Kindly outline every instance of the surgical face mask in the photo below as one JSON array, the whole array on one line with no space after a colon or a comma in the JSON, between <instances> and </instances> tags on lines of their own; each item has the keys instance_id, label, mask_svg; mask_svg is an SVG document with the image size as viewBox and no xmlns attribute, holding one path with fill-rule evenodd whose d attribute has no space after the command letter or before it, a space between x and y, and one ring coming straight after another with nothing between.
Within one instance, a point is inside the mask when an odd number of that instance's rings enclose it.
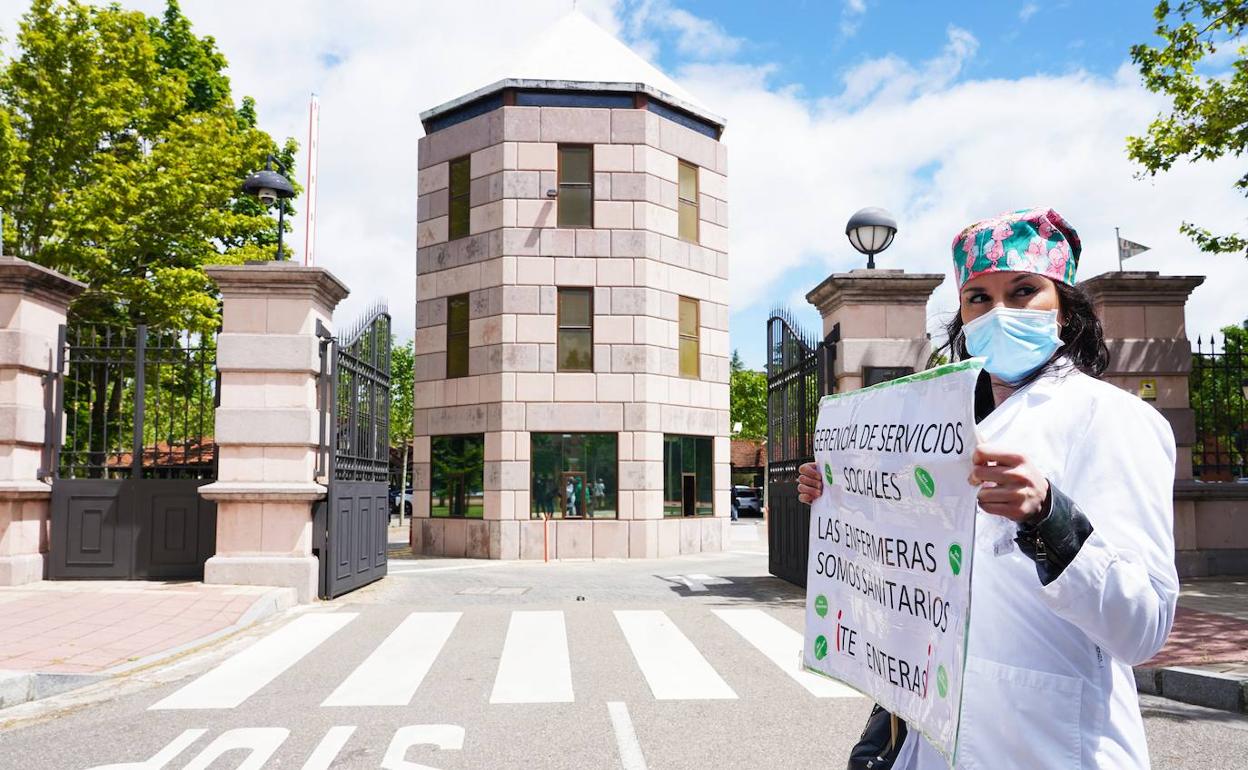
<instances>
[{"instance_id":1,"label":"surgical face mask","mask_svg":"<svg viewBox=\"0 0 1248 770\"><path fill-rule=\"evenodd\" d=\"M1006 382L1015 382L1021 380L1049 361L1061 343L1056 310L1033 310L998 307L966 324L963 328L967 350L973 356L986 358L985 369Z\"/></svg>"}]
</instances>

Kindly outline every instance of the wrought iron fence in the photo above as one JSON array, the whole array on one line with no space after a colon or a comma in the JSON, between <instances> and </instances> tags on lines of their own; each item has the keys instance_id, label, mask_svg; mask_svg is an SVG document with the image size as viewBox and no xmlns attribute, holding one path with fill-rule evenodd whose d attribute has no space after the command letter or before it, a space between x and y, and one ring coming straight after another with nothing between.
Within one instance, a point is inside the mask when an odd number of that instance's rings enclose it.
<instances>
[{"instance_id":1,"label":"wrought iron fence","mask_svg":"<svg viewBox=\"0 0 1248 770\"><path fill-rule=\"evenodd\" d=\"M813 436L817 419L819 398L833 390L834 379L832 370L839 333L838 327L824 340L802 333L786 312L775 309L768 320L768 421L767 466L769 531L769 572L798 585L805 585L809 522L809 508L798 501L796 492L798 469L802 463L813 461Z\"/></svg>"},{"instance_id":2,"label":"wrought iron fence","mask_svg":"<svg viewBox=\"0 0 1248 770\"><path fill-rule=\"evenodd\" d=\"M50 468L59 478L163 478L206 479L216 477L216 447L213 437L214 413L218 395L214 337L186 331L164 331L141 325L131 328L84 325L63 329L57 372L53 373L57 395L52 398L58 409L49 422ZM64 439L55 432L64 424Z\"/></svg>"},{"instance_id":3,"label":"wrought iron fence","mask_svg":"<svg viewBox=\"0 0 1248 770\"><path fill-rule=\"evenodd\" d=\"M1245 343L1248 333L1246 329L1244 334L1224 336L1220 343L1213 335L1206 341L1198 337L1193 357L1189 386L1191 405L1195 414L1196 433L1192 457L1194 477L1204 481L1231 481L1248 476L1248 396L1244 393L1248 385L1248 371L1245 367Z\"/></svg>"},{"instance_id":4,"label":"wrought iron fence","mask_svg":"<svg viewBox=\"0 0 1248 770\"><path fill-rule=\"evenodd\" d=\"M387 482L389 477L389 430L391 333L390 318L385 306L377 306L367 313L356 327L340 337L334 346L335 354L333 365L333 402L335 406L335 448L333 456L333 477L340 480Z\"/></svg>"}]
</instances>

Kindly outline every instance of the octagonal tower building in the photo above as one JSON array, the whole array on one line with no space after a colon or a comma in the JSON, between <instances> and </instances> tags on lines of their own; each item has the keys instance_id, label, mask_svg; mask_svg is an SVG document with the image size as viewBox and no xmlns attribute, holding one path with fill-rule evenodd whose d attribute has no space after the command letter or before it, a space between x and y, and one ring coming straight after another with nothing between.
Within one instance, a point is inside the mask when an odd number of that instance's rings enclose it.
<instances>
[{"instance_id":1,"label":"octagonal tower building","mask_svg":"<svg viewBox=\"0 0 1248 770\"><path fill-rule=\"evenodd\" d=\"M723 549L729 535L729 340L726 148L719 142L725 123L653 66L577 11L551 27L512 76L421 113L426 136L419 140L419 176L412 547L425 554L510 559L656 557Z\"/></svg>"}]
</instances>

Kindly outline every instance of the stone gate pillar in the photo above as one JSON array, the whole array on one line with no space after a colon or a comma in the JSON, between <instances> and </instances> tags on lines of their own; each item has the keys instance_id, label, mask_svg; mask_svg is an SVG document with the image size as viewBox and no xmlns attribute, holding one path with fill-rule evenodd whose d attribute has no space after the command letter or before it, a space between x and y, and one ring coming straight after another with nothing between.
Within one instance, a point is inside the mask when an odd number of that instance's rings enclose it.
<instances>
[{"instance_id":1,"label":"stone gate pillar","mask_svg":"<svg viewBox=\"0 0 1248 770\"><path fill-rule=\"evenodd\" d=\"M834 367L835 392L844 392L925 368L932 349L926 326L926 306L931 295L944 279L943 274L908 274L901 270L857 269L850 272L831 275L807 294L805 299L818 309L823 319L823 337L838 334Z\"/></svg>"},{"instance_id":2,"label":"stone gate pillar","mask_svg":"<svg viewBox=\"0 0 1248 770\"><path fill-rule=\"evenodd\" d=\"M1156 271L1141 272L1108 272L1083 281L1080 285L1090 297L1101 321L1110 355L1110 364L1105 376L1106 380L1149 401L1171 423L1177 446L1176 481L1192 478L1192 446L1195 440L1195 423L1189 395L1192 348L1185 331L1185 305L1192 291L1204 282L1204 276L1162 276Z\"/></svg>"},{"instance_id":3,"label":"stone gate pillar","mask_svg":"<svg viewBox=\"0 0 1248 770\"><path fill-rule=\"evenodd\" d=\"M1192 486L1192 447L1195 441L1195 416L1190 404L1189 383L1193 351L1185 330L1185 305L1192 291L1204 282L1204 276L1163 276L1155 271L1107 272L1079 283L1089 295L1102 324L1110 357L1106 380L1149 401L1170 422L1176 442L1176 497L1174 507L1174 529L1177 566L1181 575L1200 574L1200 541L1196 499L1182 491Z\"/></svg>"},{"instance_id":4,"label":"stone gate pillar","mask_svg":"<svg viewBox=\"0 0 1248 770\"><path fill-rule=\"evenodd\" d=\"M46 268L13 256L0 257L0 585L15 585L42 580L48 546L50 485L43 480L52 473L46 444L51 393L45 390L46 375L57 367L59 327L65 323L69 303L85 289L84 285Z\"/></svg>"},{"instance_id":5,"label":"stone gate pillar","mask_svg":"<svg viewBox=\"0 0 1248 770\"><path fill-rule=\"evenodd\" d=\"M345 285L325 269L280 262L206 268L219 287L223 302L223 327L218 339L218 368L221 380L215 427L219 458L218 481L200 488L201 495L218 503L216 553L205 565L205 583L293 586L301 603L317 597L318 562L312 551L312 506L325 496L326 488L314 477L320 436L316 383L320 368L317 321L330 328L334 307L349 293Z\"/></svg>"}]
</instances>

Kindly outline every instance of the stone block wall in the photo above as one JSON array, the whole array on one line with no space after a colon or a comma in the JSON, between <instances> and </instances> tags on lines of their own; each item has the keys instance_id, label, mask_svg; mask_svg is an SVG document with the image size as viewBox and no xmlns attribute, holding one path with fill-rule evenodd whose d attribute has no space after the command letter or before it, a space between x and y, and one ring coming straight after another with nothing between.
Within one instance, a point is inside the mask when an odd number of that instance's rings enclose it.
<instances>
[{"instance_id":1,"label":"stone block wall","mask_svg":"<svg viewBox=\"0 0 1248 770\"><path fill-rule=\"evenodd\" d=\"M530 431L618 433L619 520L552 522L545 536L551 555L566 558L656 556L667 536L678 552L719 549L729 508L728 405L729 362L726 150L719 142L645 110L507 106L437 131L419 140L419 175L412 546L424 552L497 558L542 558L542 523L530 520ZM430 437L466 433L485 435L485 504L483 521L430 519ZM663 520L663 434L713 436L715 516L684 524L698 533L682 541L680 520ZM559 143L593 145L594 228L558 228L558 202L546 193L557 188ZM593 287L593 372L556 372L558 287ZM469 377L446 379L447 297L469 294ZM682 378L678 368L678 297L700 301L700 378ZM677 181L679 159L699 166L699 244L678 238ZM449 161L471 155L469 235L449 241Z\"/></svg>"}]
</instances>

